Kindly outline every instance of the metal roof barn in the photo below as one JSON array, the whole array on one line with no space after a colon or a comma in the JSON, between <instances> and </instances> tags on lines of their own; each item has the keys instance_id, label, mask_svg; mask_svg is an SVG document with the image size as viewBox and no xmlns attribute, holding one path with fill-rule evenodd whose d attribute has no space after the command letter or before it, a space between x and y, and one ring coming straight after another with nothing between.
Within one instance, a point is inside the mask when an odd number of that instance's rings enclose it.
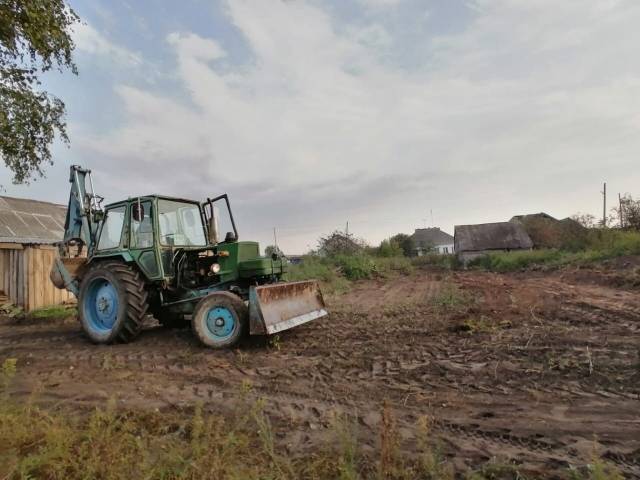
<instances>
[{"instance_id":1,"label":"metal roof barn","mask_svg":"<svg viewBox=\"0 0 640 480\"><path fill-rule=\"evenodd\" d=\"M34 200L9 197L0 197L0 302L10 302L29 311L40 307L72 301L74 297L67 292L56 289L49 278L49 272L57 254L54 244L63 239L66 214L66 206Z\"/></svg>"}]
</instances>

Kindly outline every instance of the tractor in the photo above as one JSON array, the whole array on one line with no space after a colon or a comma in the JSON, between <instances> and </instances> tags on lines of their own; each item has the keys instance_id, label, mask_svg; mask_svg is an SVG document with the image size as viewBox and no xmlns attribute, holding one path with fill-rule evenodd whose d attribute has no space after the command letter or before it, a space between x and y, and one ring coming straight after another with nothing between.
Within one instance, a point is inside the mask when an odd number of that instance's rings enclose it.
<instances>
[{"instance_id":1,"label":"tractor","mask_svg":"<svg viewBox=\"0 0 640 480\"><path fill-rule=\"evenodd\" d=\"M71 187L63 240L58 245L59 254L52 268L50 277L55 286L72 292L78 300L78 315L82 328L91 341L101 344L132 341L141 331L145 317L150 313L165 327L190 326L201 343L215 349L233 347L245 335L271 335L327 315L321 292L316 281L286 282L287 260L281 255L261 256L258 242L240 241L228 196L224 194L202 202L159 195L134 197L102 207L103 198L95 194L90 170L74 165L69 171Z\"/></svg>"}]
</instances>

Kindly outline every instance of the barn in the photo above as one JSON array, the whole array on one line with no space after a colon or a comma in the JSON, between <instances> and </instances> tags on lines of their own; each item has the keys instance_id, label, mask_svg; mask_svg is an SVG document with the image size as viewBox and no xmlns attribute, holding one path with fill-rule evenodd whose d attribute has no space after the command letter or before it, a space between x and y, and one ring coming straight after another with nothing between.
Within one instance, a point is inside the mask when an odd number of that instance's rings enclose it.
<instances>
[{"instance_id":1,"label":"barn","mask_svg":"<svg viewBox=\"0 0 640 480\"><path fill-rule=\"evenodd\" d=\"M498 251L505 252L520 250L531 250L533 247L533 243L523 226L519 223L513 222L501 222L497 223L492 223L472 225L463 225L455 226L455 231L454 235L455 243L455 250L459 258L465 265L472 260L489 253Z\"/></svg>"},{"instance_id":2,"label":"barn","mask_svg":"<svg viewBox=\"0 0 640 480\"><path fill-rule=\"evenodd\" d=\"M49 278L50 269L57 255L57 248L53 245L63 239L66 211L66 206L40 201L0 196L0 296L4 302L8 302L21 307L27 312L41 307L73 301L73 295L66 291L55 288Z\"/></svg>"}]
</instances>

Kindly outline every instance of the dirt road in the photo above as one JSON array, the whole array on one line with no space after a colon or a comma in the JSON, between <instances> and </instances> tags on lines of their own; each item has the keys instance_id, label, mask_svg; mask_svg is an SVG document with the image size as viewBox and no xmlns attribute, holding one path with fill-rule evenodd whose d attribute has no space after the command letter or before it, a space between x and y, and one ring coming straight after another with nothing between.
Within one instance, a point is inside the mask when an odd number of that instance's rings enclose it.
<instances>
[{"instance_id":1,"label":"dirt road","mask_svg":"<svg viewBox=\"0 0 640 480\"><path fill-rule=\"evenodd\" d=\"M551 476L591 461L595 454L613 463L628 477L640 476L640 292L610 287L599 277L561 273L536 273L501 275L475 272L441 273L426 271L397 279L358 283L349 293L329 300L332 313L328 318L297 328L269 341L249 340L238 350L215 352L199 347L189 330L167 330L150 325L134 344L94 347L83 337L75 320L19 324L7 319L0 324L0 358L17 357L20 374L13 388L15 395L26 397L36 391L43 401L82 405L100 404L114 395L124 406L150 408L174 408L200 402L212 411L223 412L246 392L265 399L267 412L276 426L278 442L294 455L312 452L324 439L331 417L336 411L357 416L359 437L365 451L376 446L383 402L387 401L393 411L404 450L410 453L415 446L415 427L421 417L428 416L437 442L460 471L494 458L512 462L529 475Z\"/></svg>"}]
</instances>

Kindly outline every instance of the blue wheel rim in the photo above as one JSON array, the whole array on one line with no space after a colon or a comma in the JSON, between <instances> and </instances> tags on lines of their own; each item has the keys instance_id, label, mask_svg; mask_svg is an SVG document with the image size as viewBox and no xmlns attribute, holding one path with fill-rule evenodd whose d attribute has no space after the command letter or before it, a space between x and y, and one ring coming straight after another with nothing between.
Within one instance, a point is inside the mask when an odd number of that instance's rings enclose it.
<instances>
[{"instance_id":1,"label":"blue wheel rim","mask_svg":"<svg viewBox=\"0 0 640 480\"><path fill-rule=\"evenodd\" d=\"M207 313L205 321L205 332L208 337L214 341L224 341L231 337L234 331L236 324L235 318L232 312L226 307L217 306L210 309Z\"/></svg>"},{"instance_id":2,"label":"blue wheel rim","mask_svg":"<svg viewBox=\"0 0 640 480\"><path fill-rule=\"evenodd\" d=\"M113 328L117 318L119 305L118 296L116 289L112 283L106 279L102 278L96 278L90 282L83 303L83 312L89 328L96 333L109 333Z\"/></svg>"}]
</instances>

